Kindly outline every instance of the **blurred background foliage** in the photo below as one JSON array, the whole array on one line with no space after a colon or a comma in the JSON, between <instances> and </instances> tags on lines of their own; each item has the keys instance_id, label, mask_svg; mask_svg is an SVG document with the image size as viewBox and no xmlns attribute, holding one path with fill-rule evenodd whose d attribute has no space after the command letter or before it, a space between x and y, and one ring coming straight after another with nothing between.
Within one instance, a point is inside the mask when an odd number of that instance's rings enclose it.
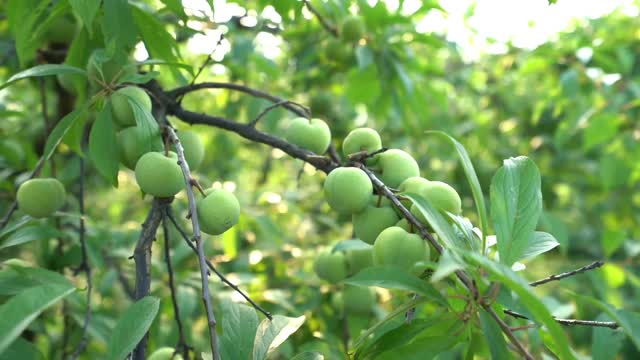
<instances>
[{"instance_id":1,"label":"blurred background foliage","mask_svg":"<svg viewBox=\"0 0 640 360\"><path fill-rule=\"evenodd\" d=\"M213 14L206 1L167 1L130 1L138 9L153 16L176 41L174 47L148 37L137 43L133 56L139 61L148 57L188 64L196 69L212 54L198 80L239 83L310 106L314 116L326 119L333 131L333 144L339 149L343 137L354 127L368 126L380 131L385 146L405 149L415 157L425 178L449 182L463 197L463 214L477 224L471 193L462 170L448 144L423 132L440 129L456 137L468 150L486 195L492 176L505 158L524 154L536 162L542 175L544 214L540 227L556 236L562 246L529 264L522 274L532 280L602 259L608 264L602 270L546 286L538 292L557 316L596 319L598 310L575 299L561 287L593 296L614 306L640 311L640 284L640 161L640 20L637 2L630 2L596 18L575 18L566 28L538 46L524 48L489 38L483 50L475 54L447 36L447 28L425 30L425 25L453 16L436 1L310 1L332 27L349 14L358 13L366 22L366 37L354 45L333 37L300 1L213 1ZM273 313L308 317L304 326L278 351L282 359L305 350L318 350L330 358L341 358L342 328L330 300L333 289L314 276L311 263L321 249L352 236L350 218L336 216L324 201L321 188L324 175L277 150L249 142L223 130L202 126L193 126L207 146L204 163L196 176L206 186L221 186L234 191L242 206L241 223L220 237L205 237L207 253L223 272ZM151 201L140 194L130 170L120 170L118 188L113 188L91 168L86 178L90 260L94 268L95 312L90 328L89 354L104 351L111 326L130 302L122 284L133 280L132 250ZM78 99L61 88L55 77L20 82L0 92L0 212L4 213L14 198L17 185L28 176L44 146L47 131ZM41 240L0 249L0 260L19 258L31 264L63 272L70 278L80 255L74 217L60 217L26 235ZM204 350L206 321L200 305L197 260L176 235L172 240L180 303L190 343ZM270 103L238 92L213 90L191 93L182 101L185 108L242 122L250 121ZM0 3L0 82L35 63L62 61L58 54L67 50L42 38L34 40L31 58L19 58L6 16L7 2ZM162 299L160 312L151 331L151 348L175 344L178 332L174 326L161 240L154 244L152 293ZM58 176L70 194L65 212L77 212L78 161L68 137L42 174ZM50 316L32 324L41 353L58 358L63 335L61 317ZM349 319L353 335L394 308L390 293L379 290L380 303L373 314ZM85 299L82 291L68 298L64 311L71 314L71 343L78 342ZM590 353L596 332L589 328L567 328L574 349L585 355ZM167 90L190 82L191 74L174 68L158 67L159 80ZM258 128L281 136L291 115L277 109L265 117ZM216 301L239 297L212 277L212 290ZM460 21L473 34L474 3L470 3ZM623 359L640 356L630 342L619 340ZM46 95L49 123L42 120L41 94ZM181 215L187 210L184 192L175 203ZM47 312L60 315L63 308L57 307ZM495 14L496 23L510 14ZM593 358L615 358L614 352ZM82 29L73 40L87 35ZM55 225L61 232L47 233ZM531 333L531 343L541 342Z\"/></svg>"}]
</instances>

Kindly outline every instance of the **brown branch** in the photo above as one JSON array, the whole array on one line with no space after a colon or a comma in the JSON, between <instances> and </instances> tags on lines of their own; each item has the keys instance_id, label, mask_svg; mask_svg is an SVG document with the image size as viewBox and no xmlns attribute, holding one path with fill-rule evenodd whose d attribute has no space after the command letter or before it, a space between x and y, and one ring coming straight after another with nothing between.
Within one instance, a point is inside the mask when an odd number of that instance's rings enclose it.
<instances>
[{"instance_id":1,"label":"brown branch","mask_svg":"<svg viewBox=\"0 0 640 360\"><path fill-rule=\"evenodd\" d=\"M169 284L174 315L178 329L178 343L176 347L177 352L181 351L184 359L189 360L189 352L192 347L188 345L188 343L184 334L184 329L180 315L180 311L177 299L177 292L175 286L174 273L171 259L170 248L170 234L167 219L167 206L162 213L162 225L164 237L164 252L169 278Z\"/></svg>"},{"instance_id":2,"label":"brown branch","mask_svg":"<svg viewBox=\"0 0 640 360\"><path fill-rule=\"evenodd\" d=\"M271 314L256 303L236 285L226 278L222 273L217 270L209 260L206 260L207 267L214 273L217 275L222 282L230 287L239 294L253 306L256 310L260 312L266 317L271 320L272 318ZM188 236L179 224L175 218L172 213L172 209L170 207L166 209L167 213L167 216L189 247L197 254L197 249L190 240Z\"/></svg>"},{"instance_id":3,"label":"brown branch","mask_svg":"<svg viewBox=\"0 0 640 360\"><path fill-rule=\"evenodd\" d=\"M308 0L304 0L304 2L309 11L318 19L324 29L332 35L333 37L337 38L340 36L336 27L331 25L312 5Z\"/></svg>"},{"instance_id":4,"label":"brown branch","mask_svg":"<svg viewBox=\"0 0 640 360\"><path fill-rule=\"evenodd\" d=\"M529 283L529 285L533 287L544 284L549 282L556 281L582 273L598 268L604 265L604 262L600 261L595 261L595 262L572 271L552 275L546 278Z\"/></svg>"},{"instance_id":5,"label":"brown branch","mask_svg":"<svg viewBox=\"0 0 640 360\"><path fill-rule=\"evenodd\" d=\"M563 325L570 326L574 326L576 325L581 326L604 327L615 329L619 328L619 324L615 322L599 321L586 320L572 319L563 319L554 317L554 320ZM521 319L530 320L529 317L509 309L506 309L502 312L515 318Z\"/></svg>"},{"instance_id":6,"label":"brown branch","mask_svg":"<svg viewBox=\"0 0 640 360\"><path fill-rule=\"evenodd\" d=\"M534 360L534 358L528 351L520 342L515 335L511 329L498 315L491 306L486 304L482 304L483 307L500 327L510 340L513 345L515 346L522 356L528 360Z\"/></svg>"},{"instance_id":7,"label":"brown branch","mask_svg":"<svg viewBox=\"0 0 640 360\"><path fill-rule=\"evenodd\" d=\"M218 343L216 331L216 321L210 296L208 281L208 274L204 249L197 213L196 201L192 186L192 178L188 164L185 158L183 147L174 130L169 124L163 128L167 136L174 145L178 156L178 163L181 167L186 187L193 230L193 239L196 244L200 269L202 292L202 298L205 306L208 322L209 333L212 356L214 360L219 360L220 356L218 348Z\"/></svg>"}]
</instances>

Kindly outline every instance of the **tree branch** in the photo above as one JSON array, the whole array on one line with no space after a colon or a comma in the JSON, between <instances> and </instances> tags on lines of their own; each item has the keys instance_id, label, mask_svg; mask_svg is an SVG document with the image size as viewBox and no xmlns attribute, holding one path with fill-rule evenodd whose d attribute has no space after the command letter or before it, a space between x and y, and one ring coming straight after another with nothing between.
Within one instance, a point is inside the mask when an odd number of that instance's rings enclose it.
<instances>
[{"instance_id":1,"label":"tree branch","mask_svg":"<svg viewBox=\"0 0 640 360\"><path fill-rule=\"evenodd\" d=\"M515 346L522 356L528 360L534 360L533 356L528 352L526 348L521 344L511 329L498 315L493 309L490 305L482 303L482 306L489 314L498 324L510 340L513 345Z\"/></svg>"},{"instance_id":2,"label":"tree branch","mask_svg":"<svg viewBox=\"0 0 640 360\"><path fill-rule=\"evenodd\" d=\"M552 275L546 278L529 283L529 285L533 287L541 285L549 282L556 281L582 273L598 268L604 265L604 262L600 261L595 261L595 262L572 271Z\"/></svg>"},{"instance_id":3,"label":"tree branch","mask_svg":"<svg viewBox=\"0 0 640 360\"><path fill-rule=\"evenodd\" d=\"M189 359L189 351L191 348L188 344L185 336L176 294L174 275L170 252L170 234L167 219L167 206L162 213L162 225L164 237L164 252L169 278L169 285L171 294L171 298L174 312L174 315L178 329L178 333L179 337L177 346L176 347L176 352L182 351L183 358L187 360Z\"/></svg>"},{"instance_id":4,"label":"tree branch","mask_svg":"<svg viewBox=\"0 0 640 360\"><path fill-rule=\"evenodd\" d=\"M164 131L169 140L174 144L178 157L178 163L182 170L186 186L186 190L188 198L192 225L193 227L193 238L196 243L201 277L202 297L206 310L207 314L210 342L213 360L220 360L220 355L218 349L218 344L216 330L216 321L210 297L208 282L208 274L206 261L197 212L195 195L192 188L192 178L188 164L185 159L184 150L173 128L169 125L164 127Z\"/></svg>"},{"instance_id":5,"label":"tree branch","mask_svg":"<svg viewBox=\"0 0 640 360\"><path fill-rule=\"evenodd\" d=\"M569 319L554 318L557 322L563 325L569 326L573 326L577 325L582 326L603 327L607 327L612 329L616 329L620 326L616 322L598 321L587 320ZM521 319L530 320L529 317L509 309L506 309L502 312L515 318Z\"/></svg>"},{"instance_id":6,"label":"tree branch","mask_svg":"<svg viewBox=\"0 0 640 360\"><path fill-rule=\"evenodd\" d=\"M308 0L304 0L304 2L309 11L318 19L322 26L328 32L334 37L337 38L339 37L338 31L336 27L331 25L312 5Z\"/></svg>"},{"instance_id":7,"label":"tree branch","mask_svg":"<svg viewBox=\"0 0 640 360\"><path fill-rule=\"evenodd\" d=\"M271 314L256 303L236 285L226 278L222 273L217 270L209 260L206 260L207 268L217 275L222 282L230 287L239 294L253 306L256 310L260 312L264 315L271 320L272 318ZM190 240L188 236L179 224L173 215L171 207L167 208L167 216L173 224L189 247L197 254L197 249Z\"/></svg>"}]
</instances>

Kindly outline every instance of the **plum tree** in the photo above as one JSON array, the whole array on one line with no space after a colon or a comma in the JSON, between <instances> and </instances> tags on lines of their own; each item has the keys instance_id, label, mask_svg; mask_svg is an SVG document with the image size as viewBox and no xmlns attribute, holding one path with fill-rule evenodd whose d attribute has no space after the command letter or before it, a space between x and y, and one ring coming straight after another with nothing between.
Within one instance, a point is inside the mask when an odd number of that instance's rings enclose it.
<instances>
[{"instance_id":1,"label":"plum tree","mask_svg":"<svg viewBox=\"0 0 640 360\"><path fill-rule=\"evenodd\" d=\"M150 98L145 91L138 87L132 86L127 86L114 92L110 97L113 113L113 118L118 125L122 127L136 126L135 112L129 101L134 101L140 106L142 111L150 112L152 107Z\"/></svg>"},{"instance_id":2,"label":"plum tree","mask_svg":"<svg viewBox=\"0 0 640 360\"><path fill-rule=\"evenodd\" d=\"M232 193L222 189L207 189L205 192L205 197L197 201L198 220L200 224L201 230L205 233L212 235L220 235L232 227L238 222L240 214L240 206L238 200Z\"/></svg>"},{"instance_id":3,"label":"plum tree","mask_svg":"<svg viewBox=\"0 0 640 360\"><path fill-rule=\"evenodd\" d=\"M21 184L17 192L17 202L20 210L29 215L36 218L40 218L49 216L61 207L65 201L66 193L63 184L55 178L38 178L28 180Z\"/></svg>"},{"instance_id":4,"label":"plum tree","mask_svg":"<svg viewBox=\"0 0 640 360\"><path fill-rule=\"evenodd\" d=\"M454 188L446 183L438 181L429 181L428 183L418 194L424 198L436 209L442 212L449 212L455 214L461 214L461 198ZM414 203L411 207L411 211L417 219L426 224L426 219Z\"/></svg>"},{"instance_id":5,"label":"plum tree","mask_svg":"<svg viewBox=\"0 0 640 360\"><path fill-rule=\"evenodd\" d=\"M313 267L318 277L331 283L336 283L346 278L348 274L346 258L342 252L333 252L327 251L318 255Z\"/></svg>"},{"instance_id":6,"label":"plum tree","mask_svg":"<svg viewBox=\"0 0 640 360\"><path fill-rule=\"evenodd\" d=\"M356 42L360 40L364 36L365 32L365 24L362 18L358 16L351 15L344 18L341 24L341 35L344 40L348 42Z\"/></svg>"},{"instance_id":7,"label":"plum tree","mask_svg":"<svg viewBox=\"0 0 640 360\"><path fill-rule=\"evenodd\" d=\"M152 151L161 151L163 148L163 143L158 131L149 133L144 129L137 126L122 129L117 135L119 158L123 165L132 170L135 169L136 164L140 157L146 153Z\"/></svg>"},{"instance_id":8,"label":"plum tree","mask_svg":"<svg viewBox=\"0 0 640 360\"><path fill-rule=\"evenodd\" d=\"M346 258L349 274L355 274L365 268L369 267L373 265L373 258L372 247L367 247L369 248L352 249L346 250Z\"/></svg>"},{"instance_id":9,"label":"plum tree","mask_svg":"<svg viewBox=\"0 0 640 360\"><path fill-rule=\"evenodd\" d=\"M399 218L394 209L386 206L379 207L369 206L366 209L353 215L353 226L355 234L358 238L370 244L373 244L379 234L385 229L394 225L398 222Z\"/></svg>"},{"instance_id":10,"label":"plum tree","mask_svg":"<svg viewBox=\"0 0 640 360\"><path fill-rule=\"evenodd\" d=\"M359 128L351 131L345 138L342 145L343 152L345 156L362 151L372 152L381 149L382 145L380 137L376 130L369 128ZM379 155L367 160L367 164L371 165L375 163Z\"/></svg>"},{"instance_id":11,"label":"plum tree","mask_svg":"<svg viewBox=\"0 0 640 360\"><path fill-rule=\"evenodd\" d=\"M163 347L159 348L150 355L147 360L183 360L183 357L179 354L175 354L177 355L173 356L175 349L170 347Z\"/></svg>"},{"instance_id":12,"label":"plum tree","mask_svg":"<svg viewBox=\"0 0 640 360\"><path fill-rule=\"evenodd\" d=\"M419 176L419 166L413 157L404 151L397 149L391 149L384 152L379 155L378 164L377 164L380 169L380 178L388 187L397 188L402 182L411 177Z\"/></svg>"},{"instance_id":13,"label":"plum tree","mask_svg":"<svg viewBox=\"0 0 640 360\"><path fill-rule=\"evenodd\" d=\"M376 296L374 291L370 288L350 285L346 285L343 291L342 297L344 308L347 312L362 313L369 313L376 302Z\"/></svg>"},{"instance_id":14,"label":"plum tree","mask_svg":"<svg viewBox=\"0 0 640 360\"><path fill-rule=\"evenodd\" d=\"M323 120L316 118L310 120L302 117L291 119L289 126L286 131L285 137L289 142L309 150L317 154L323 154L327 149L331 141L331 132L328 126Z\"/></svg>"},{"instance_id":15,"label":"plum tree","mask_svg":"<svg viewBox=\"0 0 640 360\"><path fill-rule=\"evenodd\" d=\"M338 212L351 214L359 212L365 209L370 201L373 187L369 178L362 170L350 167L341 167L330 172L325 181L324 186L324 195L331 208Z\"/></svg>"},{"instance_id":16,"label":"plum tree","mask_svg":"<svg viewBox=\"0 0 640 360\"><path fill-rule=\"evenodd\" d=\"M195 132L186 130L184 131L179 131L177 135L184 149L185 158L191 170L197 170L200 166L204 158L204 154L205 150L202 141L199 136Z\"/></svg>"},{"instance_id":17,"label":"plum tree","mask_svg":"<svg viewBox=\"0 0 640 360\"><path fill-rule=\"evenodd\" d=\"M185 186L182 172L177 162L177 155L173 152L169 152L168 156L160 152L148 152L140 157L135 167L135 178L141 190L146 193L156 197L170 197L175 195Z\"/></svg>"},{"instance_id":18,"label":"plum tree","mask_svg":"<svg viewBox=\"0 0 640 360\"><path fill-rule=\"evenodd\" d=\"M409 271L417 261L429 260L429 248L423 239L418 234L411 234L399 227L393 226L382 231L375 241L373 251L374 263L377 265L384 265L395 266Z\"/></svg>"}]
</instances>

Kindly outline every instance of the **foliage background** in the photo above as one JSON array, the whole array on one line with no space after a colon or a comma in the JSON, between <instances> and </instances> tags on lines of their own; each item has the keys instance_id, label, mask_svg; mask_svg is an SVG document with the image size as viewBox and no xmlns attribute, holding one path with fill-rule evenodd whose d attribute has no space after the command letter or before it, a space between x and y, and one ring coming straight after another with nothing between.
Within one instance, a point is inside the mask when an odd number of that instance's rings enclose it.
<instances>
[{"instance_id":1,"label":"foliage background","mask_svg":"<svg viewBox=\"0 0 640 360\"><path fill-rule=\"evenodd\" d=\"M578 19L553 40L529 51L507 43L503 54L485 53L471 61L441 32L416 33L415 24L441 10L436 1L426 1L409 15L379 2L373 7L365 2L311 2L333 25L356 8L367 24L367 39L351 49L341 62L326 54L331 36L299 1L246 1L242 5L220 2L233 16L212 23L207 10L181 9L176 1L130 1L134 6L154 16L166 31L143 38L151 57L198 66L205 60L202 47L213 48L220 30L225 36L198 80L240 83L308 105L332 127L336 147L353 127L368 126L379 130L385 146L404 148L416 158L426 178L450 182L463 197L463 214L477 224L470 188L450 146L423 131L444 130L459 140L470 154L486 195L492 176L505 157L528 155L541 169L544 206L543 229L555 235L561 247L527 264L526 277L532 280L601 259L607 263L603 269L538 289L543 299L558 316L595 319L600 311L575 299L565 288L595 297L614 306L639 312L640 194L640 124L638 120L640 88L640 17L618 10L597 19ZM233 189L243 207L240 224L220 237L206 236L207 254L227 275L273 313L308 317L305 325L278 350L282 359L305 350L319 351L329 358L340 357L341 326L329 301L332 289L313 274L312 263L319 250L351 236L350 219L332 214L320 191L324 175L276 150L248 142L223 130L194 126L207 146L205 161L197 176L203 184ZM117 190L90 169L86 178L90 260L94 268L95 308L88 353L102 353L116 318L131 304L117 276L133 279L133 265L129 258L150 201L141 197L131 171L122 169ZM17 186L34 166L43 148L48 125L42 121L39 80L29 80L0 91L0 212L4 213L13 199ZM72 227L74 218L58 218L62 234L36 233L31 243L0 249L0 260L19 258L32 264L63 272L82 286L82 277L73 278L72 268L79 263L78 238ZM175 236L173 248L179 295L190 342L198 349L206 349L205 322L200 304L197 260ZM217 90L193 93L184 98L184 107L242 122L253 118L270 103L239 93ZM47 309L49 316L31 324L39 350L47 357L57 357L62 339L62 311L72 314L71 344L77 342L85 300L81 291L68 298L67 306ZM175 344L176 336L160 240L154 244L152 293L163 300L151 332L151 348ZM0 16L0 83L39 59L19 62L7 19ZM67 139L42 174L56 173L70 193L77 190L78 161ZM617 357L594 342L592 328L567 328L574 350L600 359ZM54 76L43 81L51 117L56 121L69 107ZM379 306L371 317L357 318L350 324L354 333L382 317L399 300L381 289ZM271 112L258 126L265 131L282 136L289 115L279 110ZM160 66L160 82L168 89L190 81L188 72ZM214 279L210 280L215 300L238 297ZM640 356L628 340L620 340L620 359ZM9 147L17 145L25 152L25 159L12 159ZM67 212L77 212L76 198L68 196ZM176 203L185 211L187 198L182 193ZM176 44L164 41L167 34L177 39ZM5 13L10 2L0 4L0 13ZM42 40L32 49L47 48Z\"/></svg>"}]
</instances>

